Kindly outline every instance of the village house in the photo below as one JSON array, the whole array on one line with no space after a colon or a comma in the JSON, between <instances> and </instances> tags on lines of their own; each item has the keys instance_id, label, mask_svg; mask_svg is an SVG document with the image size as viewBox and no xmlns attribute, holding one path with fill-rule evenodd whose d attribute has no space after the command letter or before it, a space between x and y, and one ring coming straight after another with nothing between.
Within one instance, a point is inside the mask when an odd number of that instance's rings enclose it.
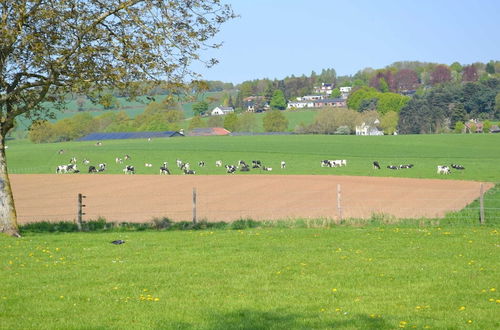
<instances>
[{"instance_id":1,"label":"village house","mask_svg":"<svg viewBox=\"0 0 500 330\"><path fill-rule=\"evenodd\" d=\"M321 86L318 86L314 87L314 92L316 93L329 95L332 94L333 88L334 90L334 85L329 83L322 83Z\"/></svg>"},{"instance_id":2,"label":"village house","mask_svg":"<svg viewBox=\"0 0 500 330\"><path fill-rule=\"evenodd\" d=\"M346 87L340 87L339 89L341 94L341 98L343 99L347 99L352 89L352 87L348 86L344 86Z\"/></svg>"},{"instance_id":3,"label":"village house","mask_svg":"<svg viewBox=\"0 0 500 330\"><path fill-rule=\"evenodd\" d=\"M266 101L265 97L263 96L250 96L243 99L244 104L247 109L246 111L249 112L261 112L269 110L269 105Z\"/></svg>"},{"instance_id":4,"label":"village house","mask_svg":"<svg viewBox=\"0 0 500 330\"><path fill-rule=\"evenodd\" d=\"M346 107L346 100L341 98L336 98L332 99L327 99L315 100L314 102L314 106L315 108L326 107Z\"/></svg>"},{"instance_id":5,"label":"village house","mask_svg":"<svg viewBox=\"0 0 500 330\"><path fill-rule=\"evenodd\" d=\"M218 106L211 111L211 115L213 116L220 115L226 115L232 113L234 113L234 111L233 107L228 107Z\"/></svg>"},{"instance_id":6,"label":"village house","mask_svg":"<svg viewBox=\"0 0 500 330\"><path fill-rule=\"evenodd\" d=\"M320 99L303 100L293 101L289 101L287 107L288 108L311 108L334 107L346 107L346 100L341 98L329 99L322 98Z\"/></svg>"}]
</instances>

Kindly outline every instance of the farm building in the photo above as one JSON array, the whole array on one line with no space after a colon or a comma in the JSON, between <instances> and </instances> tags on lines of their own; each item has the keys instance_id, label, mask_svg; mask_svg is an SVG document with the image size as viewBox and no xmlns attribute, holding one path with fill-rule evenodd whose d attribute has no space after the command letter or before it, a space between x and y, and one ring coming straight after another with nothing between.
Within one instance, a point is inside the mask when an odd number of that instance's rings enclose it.
<instances>
[{"instance_id":1,"label":"farm building","mask_svg":"<svg viewBox=\"0 0 500 330\"><path fill-rule=\"evenodd\" d=\"M229 135L231 132L221 127L214 127L210 128L196 128L189 132L188 136L220 136Z\"/></svg>"},{"instance_id":2,"label":"farm building","mask_svg":"<svg viewBox=\"0 0 500 330\"><path fill-rule=\"evenodd\" d=\"M78 141L93 141L123 139L143 139L160 138L181 137L185 135L181 132L173 131L162 131L158 132L117 132L101 133L97 132L95 133L91 133L77 140Z\"/></svg>"},{"instance_id":3,"label":"farm building","mask_svg":"<svg viewBox=\"0 0 500 330\"><path fill-rule=\"evenodd\" d=\"M232 113L234 113L234 111L233 107L226 107L220 106L215 108L211 111L211 115L213 116L218 115L226 115Z\"/></svg>"}]
</instances>

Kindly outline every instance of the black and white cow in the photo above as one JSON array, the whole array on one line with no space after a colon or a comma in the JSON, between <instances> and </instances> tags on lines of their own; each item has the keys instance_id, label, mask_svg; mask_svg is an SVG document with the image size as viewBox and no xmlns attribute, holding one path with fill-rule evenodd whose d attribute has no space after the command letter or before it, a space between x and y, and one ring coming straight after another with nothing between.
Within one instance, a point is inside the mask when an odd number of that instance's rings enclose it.
<instances>
[{"instance_id":1,"label":"black and white cow","mask_svg":"<svg viewBox=\"0 0 500 330\"><path fill-rule=\"evenodd\" d=\"M88 169L88 173L97 173L97 170L95 166L91 165L90 165Z\"/></svg>"},{"instance_id":2,"label":"black and white cow","mask_svg":"<svg viewBox=\"0 0 500 330\"><path fill-rule=\"evenodd\" d=\"M450 174L451 172L449 167L444 165L438 165L437 168L437 174Z\"/></svg>"},{"instance_id":3,"label":"black and white cow","mask_svg":"<svg viewBox=\"0 0 500 330\"><path fill-rule=\"evenodd\" d=\"M125 174L135 174L135 167L131 165L126 165L126 166L123 170Z\"/></svg>"},{"instance_id":4,"label":"black and white cow","mask_svg":"<svg viewBox=\"0 0 500 330\"><path fill-rule=\"evenodd\" d=\"M194 170L184 169L184 174L190 175L194 175L196 172Z\"/></svg>"},{"instance_id":5,"label":"black and white cow","mask_svg":"<svg viewBox=\"0 0 500 330\"><path fill-rule=\"evenodd\" d=\"M222 161L221 160L217 160L215 163L215 166L218 167L222 167Z\"/></svg>"},{"instance_id":6,"label":"black and white cow","mask_svg":"<svg viewBox=\"0 0 500 330\"><path fill-rule=\"evenodd\" d=\"M252 168L258 168L262 167L262 162L259 160L252 160Z\"/></svg>"},{"instance_id":7,"label":"black and white cow","mask_svg":"<svg viewBox=\"0 0 500 330\"><path fill-rule=\"evenodd\" d=\"M399 168L402 169L409 169L413 167L415 165L411 164L403 164L399 165Z\"/></svg>"},{"instance_id":8,"label":"black and white cow","mask_svg":"<svg viewBox=\"0 0 500 330\"><path fill-rule=\"evenodd\" d=\"M286 162L285 161L281 161L280 165L281 169L285 169L286 167Z\"/></svg>"},{"instance_id":9,"label":"black and white cow","mask_svg":"<svg viewBox=\"0 0 500 330\"><path fill-rule=\"evenodd\" d=\"M245 166L241 166L240 169L241 172L249 172L250 170L250 169L249 165L246 164Z\"/></svg>"},{"instance_id":10,"label":"black and white cow","mask_svg":"<svg viewBox=\"0 0 500 330\"><path fill-rule=\"evenodd\" d=\"M199 167L204 167L205 166L205 162L203 161L199 161L198 164Z\"/></svg>"},{"instance_id":11,"label":"black and white cow","mask_svg":"<svg viewBox=\"0 0 500 330\"><path fill-rule=\"evenodd\" d=\"M373 168L376 169L381 169L380 164L379 165L378 161L374 161L373 164Z\"/></svg>"},{"instance_id":12,"label":"black and white cow","mask_svg":"<svg viewBox=\"0 0 500 330\"><path fill-rule=\"evenodd\" d=\"M264 166L263 165L262 170L267 171L271 171L274 169L270 167L266 167Z\"/></svg>"},{"instance_id":13,"label":"black and white cow","mask_svg":"<svg viewBox=\"0 0 500 330\"><path fill-rule=\"evenodd\" d=\"M465 168L464 166L457 164L451 164L450 166L455 169L458 170L464 170Z\"/></svg>"},{"instance_id":14,"label":"black and white cow","mask_svg":"<svg viewBox=\"0 0 500 330\"><path fill-rule=\"evenodd\" d=\"M395 165L388 165L387 168L390 169L395 170L399 169L399 167Z\"/></svg>"},{"instance_id":15,"label":"black and white cow","mask_svg":"<svg viewBox=\"0 0 500 330\"><path fill-rule=\"evenodd\" d=\"M227 173L234 174L236 171L237 167L233 165L225 165L225 166Z\"/></svg>"},{"instance_id":16,"label":"black and white cow","mask_svg":"<svg viewBox=\"0 0 500 330\"><path fill-rule=\"evenodd\" d=\"M160 175L164 175L168 174L169 175L171 174L169 170L166 166L161 166L160 169Z\"/></svg>"},{"instance_id":17,"label":"black and white cow","mask_svg":"<svg viewBox=\"0 0 500 330\"><path fill-rule=\"evenodd\" d=\"M68 164L66 165L61 165L57 166L56 171L56 173L60 174L63 173L68 173L72 172L74 173L77 169L77 165L75 164Z\"/></svg>"},{"instance_id":18,"label":"black and white cow","mask_svg":"<svg viewBox=\"0 0 500 330\"><path fill-rule=\"evenodd\" d=\"M104 172L106 168L107 163L106 165L106 163L102 163L98 164L98 172Z\"/></svg>"}]
</instances>

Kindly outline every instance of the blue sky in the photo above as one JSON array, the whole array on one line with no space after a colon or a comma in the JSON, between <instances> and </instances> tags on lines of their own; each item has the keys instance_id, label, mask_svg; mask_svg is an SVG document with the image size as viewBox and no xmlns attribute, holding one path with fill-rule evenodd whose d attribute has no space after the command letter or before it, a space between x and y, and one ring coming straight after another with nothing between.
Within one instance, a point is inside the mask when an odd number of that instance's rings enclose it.
<instances>
[{"instance_id":1,"label":"blue sky","mask_svg":"<svg viewBox=\"0 0 500 330\"><path fill-rule=\"evenodd\" d=\"M220 63L211 69L195 67L204 79L238 83L248 80L267 78L280 79L293 74L297 76L328 68L334 68L338 75L352 75L364 67L382 68L396 61L420 61L450 64L457 61L463 64L500 60L500 0L453 1L449 0L343 0L224 0L232 5L235 12L241 16L224 25L215 40L225 42L221 49L208 52L202 56L219 58Z\"/></svg>"}]
</instances>

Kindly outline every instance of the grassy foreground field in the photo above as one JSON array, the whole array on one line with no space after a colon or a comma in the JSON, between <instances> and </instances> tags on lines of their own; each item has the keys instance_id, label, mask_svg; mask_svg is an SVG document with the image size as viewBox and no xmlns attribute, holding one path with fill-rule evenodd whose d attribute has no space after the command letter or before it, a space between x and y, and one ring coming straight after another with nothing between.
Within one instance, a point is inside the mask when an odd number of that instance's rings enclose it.
<instances>
[{"instance_id":1,"label":"grassy foreground field","mask_svg":"<svg viewBox=\"0 0 500 330\"><path fill-rule=\"evenodd\" d=\"M89 159L93 165L104 162L108 164L108 173L122 173L123 164L115 164L115 158L128 154L133 158L127 163L135 166L138 174L157 174L159 166L166 160L176 175L182 173L175 168L175 160L180 159L191 164L198 174L226 174L224 169L215 167L215 161L220 159L226 164L235 164L241 159L250 162L256 159L261 160L266 166L273 167L274 171L265 174L324 174L451 179L500 182L500 154L497 149L500 144L500 134L463 135L355 136L317 135L194 137L155 139L150 142L143 140L115 140L103 141L102 147L96 147L93 142L74 142L36 145L25 141L10 141L8 151L9 173L55 173L56 165L67 164L72 156L77 157L79 165L83 173L87 168L80 162L85 158ZM466 167L465 171L455 171L450 175L436 175L436 165L449 165L455 162ZM319 162L324 159L345 159L349 162L345 168L321 168ZM410 164L414 164L415 168L395 171L387 169L387 165ZM378 171L371 168L374 160L379 161L383 168ZM287 168L283 171L278 168L282 160L287 161ZM203 159L208 165L203 168L198 168L197 163ZM153 164L152 168L143 167L145 163ZM66 151L62 155L58 154L59 149ZM249 174L260 173L252 170Z\"/></svg>"},{"instance_id":2,"label":"grassy foreground field","mask_svg":"<svg viewBox=\"0 0 500 330\"><path fill-rule=\"evenodd\" d=\"M500 327L499 234L497 229L479 227L429 228L377 227L336 227L332 229L285 229L275 228L209 231L57 234L39 234L17 239L0 236L0 321L0 329L143 329L147 328L214 329L393 329L397 328L496 329ZM109 244L114 239L123 239L127 243L120 245Z\"/></svg>"}]
</instances>

